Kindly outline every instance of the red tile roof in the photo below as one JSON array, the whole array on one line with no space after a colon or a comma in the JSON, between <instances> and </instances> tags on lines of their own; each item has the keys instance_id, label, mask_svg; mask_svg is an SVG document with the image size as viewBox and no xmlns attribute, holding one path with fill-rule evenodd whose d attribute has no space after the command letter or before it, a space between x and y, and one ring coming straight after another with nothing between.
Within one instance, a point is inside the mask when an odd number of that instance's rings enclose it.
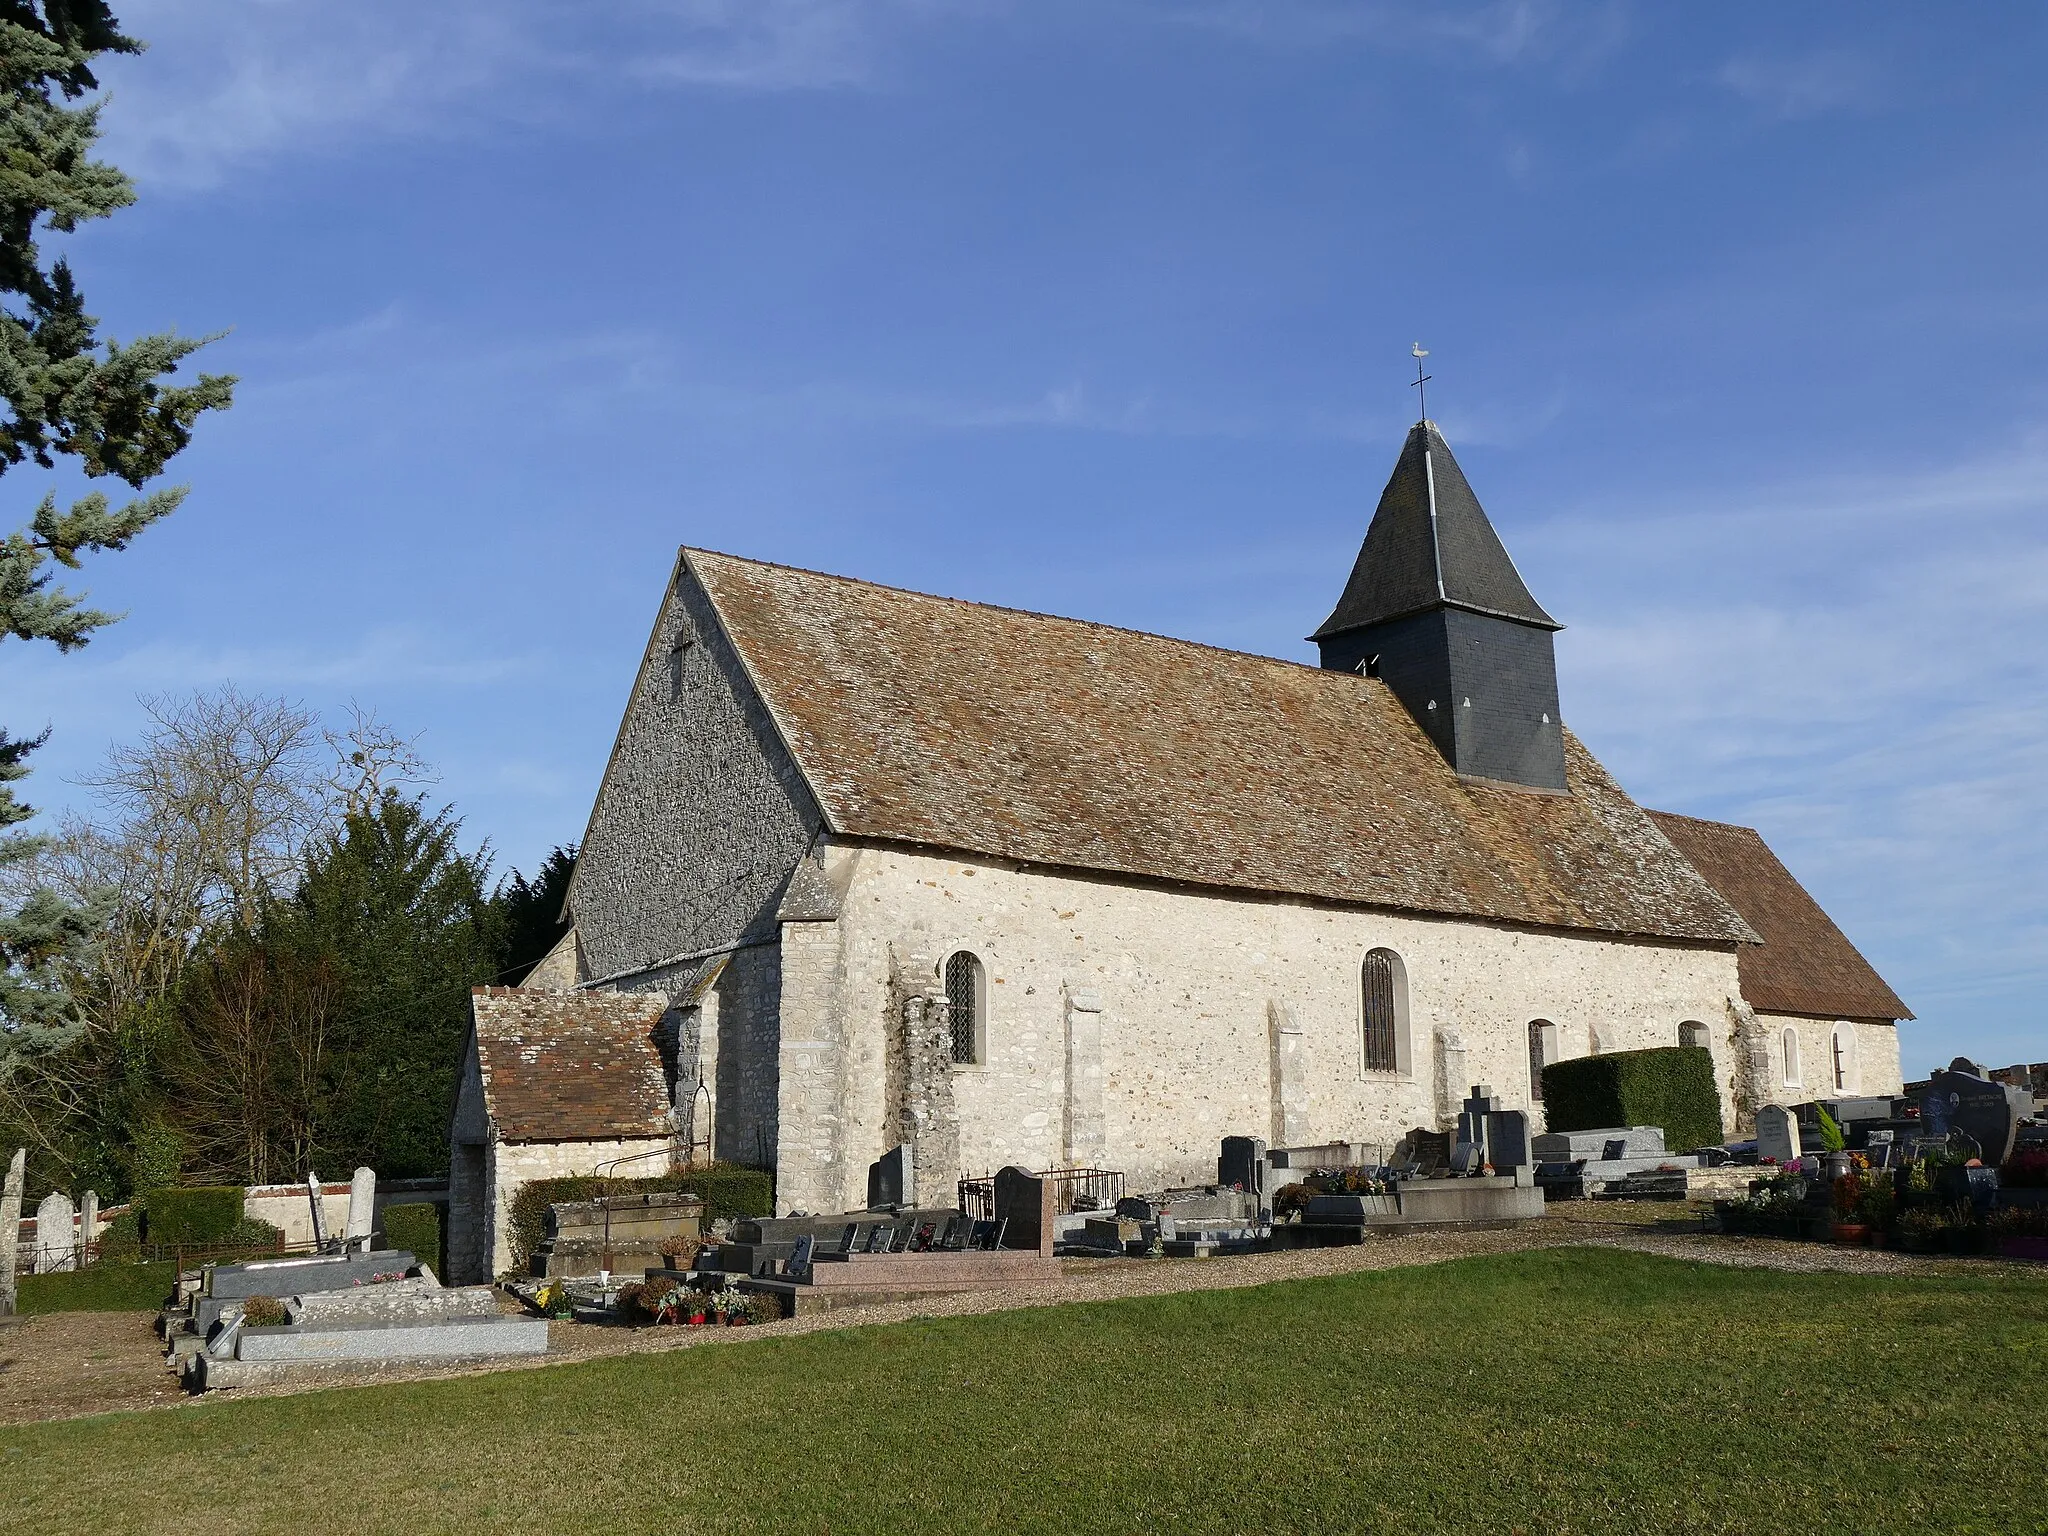
<instances>
[{"instance_id":1,"label":"red tile roof","mask_svg":"<svg viewBox=\"0 0 2048 1536\"><path fill-rule=\"evenodd\" d=\"M667 1000L660 994L593 991L577 993L486 987L473 989L473 1012L486 1110L496 1134L504 1140L541 1142L651 1138L670 1134L669 1095L658 1035Z\"/></svg>"},{"instance_id":2,"label":"red tile roof","mask_svg":"<svg viewBox=\"0 0 2048 1536\"><path fill-rule=\"evenodd\" d=\"M1842 1019L1885 1020L1910 1019L1913 1015L1753 829L1662 812L1650 812L1650 817L1756 931L1763 942L1743 945L1737 955L1743 998L1757 1010Z\"/></svg>"},{"instance_id":3,"label":"red tile roof","mask_svg":"<svg viewBox=\"0 0 2048 1536\"><path fill-rule=\"evenodd\" d=\"M688 549L683 562L704 589L837 835L942 848L1031 863L1458 916L1725 944L1755 936L1568 732L1568 796L1460 780L1382 681L1100 625L942 598Z\"/></svg>"}]
</instances>

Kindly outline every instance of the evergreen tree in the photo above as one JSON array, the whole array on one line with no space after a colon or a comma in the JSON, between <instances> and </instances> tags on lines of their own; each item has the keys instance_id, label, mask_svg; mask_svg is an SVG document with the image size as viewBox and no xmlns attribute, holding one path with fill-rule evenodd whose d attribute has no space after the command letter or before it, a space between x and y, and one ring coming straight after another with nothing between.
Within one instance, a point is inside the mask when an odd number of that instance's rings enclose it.
<instances>
[{"instance_id":1,"label":"evergreen tree","mask_svg":"<svg viewBox=\"0 0 2048 1536\"><path fill-rule=\"evenodd\" d=\"M496 896L504 915L506 940L499 978L506 985L519 985L569 929L563 917L563 908L577 853L576 845L556 846L544 860L531 883L516 868Z\"/></svg>"},{"instance_id":2,"label":"evergreen tree","mask_svg":"<svg viewBox=\"0 0 2048 1536\"><path fill-rule=\"evenodd\" d=\"M91 157L99 132L100 102L81 99L99 86L92 63L106 54L137 54L143 45L124 35L104 0L0 0L0 403L0 474L29 462L50 470L59 454L75 459L89 478L112 477L139 491L186 445L198 415L230 404L233 378L202 374L189 386L163 382L208 339L162 333L103 346L66 261L46 262L37 240L40 228L67 234L134 201L133 186L117 168ZM85 607L83 596L52 585L52 563L76 570L84 553L120 550L181 502L185 488L162 488L139 496L116 509L97 491L60 510L54 493L46 493L27 524L0 541L0 639L45 640L68 652L117 616ZM0 1023L14 1048L59 1040L70 1011L62 981L102 914L39 891L11 913L0 909ZM10 787L26 771L24 759L42 740L0 737L0 868L32 857L35 841L3 831L32 815ZM0 1074L16 1052L0 1049Z\"/></svg>"},{"instance_id":3,"label":"evergreen tree","mask_svg":"<svg viewBox=\"0 0 2048 1536\"><path fill-rule=\"evenodd\" d=\"M268 943L297 945L302 957L321 956L340 980L339 998L322 1047L326 1064L318 1140L320 1156L342 1166L366 1162L388 1177L425 1175L446 1169L449 1120L469 1017L469 988L491 981L504 945L504 916L488 894L489 852L463 853L456 844L460 822L447 810L429 815L418 802L387 791L373 808L348 815L340 832L315 847L288 911L269 927Z\"/></svg>"}]
</instances>

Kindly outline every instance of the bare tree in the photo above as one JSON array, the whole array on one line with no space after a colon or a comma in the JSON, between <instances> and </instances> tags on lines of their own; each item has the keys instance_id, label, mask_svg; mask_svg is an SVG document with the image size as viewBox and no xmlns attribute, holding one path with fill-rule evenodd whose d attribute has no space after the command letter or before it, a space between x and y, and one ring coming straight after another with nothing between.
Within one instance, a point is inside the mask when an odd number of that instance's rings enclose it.
<instances>
[{"instance_id":1,"label":"bare tree","mask_svg":"<svg viewBox=\"0 0 2048 1536\"><path fill-rule=\"evenodd\" d=\"M336 819L374 809L384 792L405 785L438 783L437 776L417 750L418 734L406 738L353 700L349 706L351 722L347 730L324 729L321 735L334 755L334 764L323 785L326 805Z\"/></svg>"}]
</instances>

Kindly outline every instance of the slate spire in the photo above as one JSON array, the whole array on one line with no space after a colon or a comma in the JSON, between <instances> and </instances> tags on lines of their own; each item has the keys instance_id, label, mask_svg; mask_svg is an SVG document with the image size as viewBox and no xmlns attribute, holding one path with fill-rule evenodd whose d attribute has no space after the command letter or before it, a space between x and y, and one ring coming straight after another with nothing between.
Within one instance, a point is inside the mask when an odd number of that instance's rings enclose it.
<instances>
[{"instance_id":1,"label":"slate spire","mask_svg":"<svg viewBox=\"0 0 2048 1536\"><path fill-rule=\"evenodd\" d=\"M1556 630L1560 627L1532 597L1436 425L1426 420L1411 428L1371 523L1347 585L1332 614L1310 639L1320 642L1349 631L1444 605Z\"/></svg>"},{"instance_id":2,"label":"slate spire","mask_svg":"<svg viewBox=\"0 0 2048 1536\"><path fill-rule=\"evenodd\" d=\"M1361 672L1385 680L1460 775L1556 791L1566 788L1552 636L1561 626L1535 601L1435 424L1425 419L1410 430L1337 606L1314 635L1325 669Z\"/></svg>"}]
</instances>

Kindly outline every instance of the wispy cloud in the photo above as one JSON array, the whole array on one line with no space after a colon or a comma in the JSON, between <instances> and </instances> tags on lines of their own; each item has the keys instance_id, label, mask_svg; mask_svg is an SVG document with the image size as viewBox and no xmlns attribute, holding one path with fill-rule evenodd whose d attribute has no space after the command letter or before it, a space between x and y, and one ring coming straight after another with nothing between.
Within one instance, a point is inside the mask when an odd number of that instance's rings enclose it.
<instances>
[{"instance_id":1,"label":"wispy cloud","mask_svg":"<svg viewBox=\"0 0 2048 1536\"><path fill-rule=\"evenodd\" d=\"M1743 54L1728 60L1716 75L1717 82L1767 115L1782 120L1805 119L1837 111L1869 108L1877 104L1883 77L1874 60L1862 54L1845 50L1827 50L1797 55Z\"/></svg>"},{"instance_id":2,"label":"wispy cloud","mask_svg":"<svg viewBox=\"0 0 2048 1536\"><path fill-rule=\"evenodd\" d=\"M2048 708L2048 535L2048 440L2033 438L1964 463L1898 478L1843 477L1760 488L1733 506L1646 508L1627 518L1608 507L1543 532L1541 558L1558 572L1586 572L1584 597L1558 592L1558 608L1588 614L1562 640L1567 713L1641 800L1757 825L1925 1019L1909 1032L1909 1058L1940 1056L1943 1027L2022 1051L2017 1020L1981 1018L1975 999L2048 987L2048 895L2036 875L2048 857Z\"/></svg>"},{"instance_id":3,"label":"wispy cloud","mask_svg":"<svg viewBox=\"0 0 2048 1536\"><path fill-rule=\"evenodd\" d=\"M213 188L233 170L287 153L323 152L378 138L458 137L515 123L543 123L614 105L620 85L796 92L870 84L878 75L882 35L894 20L945 16L962 9L925 0L640 0L579 10L533 0L442 0L424 7L390 0L214 0L198 7L165 0L132 0L122 11L125 26L152 44L143 59L111 61L107 73L115 98L106 118L109 155L146 183L190 189Z\"/></svg>"},{"instance_id":4,"label":"wispy cloud","mask_svg":"<svg viewBox=\"0 0 2048 1536\"><path fill-rule=\"evenodd\" d=\"M1479 3L1416 5L1390 0L1196 0L1173 10L1178 20L1279 48L1314 48L1347 42L1400 50L1448 50L1497 66L1540 62L1572 72L1610 54L1626 33L1626 9L1616 4L1566 4L1559 0L1483 0Z\"/></svg>"}]
</instances>

